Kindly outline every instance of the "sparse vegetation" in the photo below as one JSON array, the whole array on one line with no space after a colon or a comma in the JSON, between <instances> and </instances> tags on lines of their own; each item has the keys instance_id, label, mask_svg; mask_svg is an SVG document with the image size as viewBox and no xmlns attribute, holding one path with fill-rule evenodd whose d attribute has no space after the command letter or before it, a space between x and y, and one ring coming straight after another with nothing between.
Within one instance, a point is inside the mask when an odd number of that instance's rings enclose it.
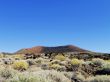
<instances>
[{"instance_id":1,"label":"sparse vegetation","mask_svg":"<svg viewBox=\"0 0 110 82\"><path fill-rule=\"evenodd\" d=\"M82 62L79 60L74 58L74 59L71 60L71 64L74 65L80 65Z\"/></svg>"},{"instance_id":2,"label":"sparse vegetation","mask_svg":"<svg viewBox=\"0 0 110 82\"><path fill-rule=\"evenodd\" d=\"M6 56L0 58L0 82L108 82L110 81L109 77L110 73L110 64L109 60L105 60L98 58L94 58L88 61L89 60L85 60L85 62L82 57L82 59L74 58L70 58L66 56L59 54L61 55L57 54L53 59L44 57L40 57L35 59L29 58L31 59L26 59L21 56L9 56L9 54L6 58ZM15 58L19 57L18 58L18 59Z\"/></svg>"},{"instance_id":3,"label":"sparse vegetation","mask_svg":"<svg viewBox=\"0 0 110 82\"><path fill-rule=\"evenodd\" d=\"M55 59L62 61L63 61L67 58L66 57L60 54L59 53L56 57L55 55Z\"/></svg>"},{"instance_id":4,"label":"sparse vegetation","mask_svg":"<svg viewBox=\"0 0 110 82\"><path fill-rule=\"evenodd\" d=\"M58 70L61 66L58 64L54 64L49 67L52 69Z\"/></svg>"},{"instance_id":5,"label":"sparse vegetation","mask_svg":"<svg viewBox=\"0 0 110 82\"><path fill-rule=\"evenodd\" d=\"M0 69L0 76L6 79L14 77L14 75L18 72L13 69L9 67L10 68L4 67Z\"/></svg>"},{"instance_id":6,"label":"sparse vegetation","mask_svg":"<svg viewBox=\"0 0 110 82\"><path fill-rule=\"evenodd\" d=\"M35 60L31 59L27 59L27 64L28 62L29 66L33 65L37 65L36 64Z\"/></svg>"},{"instance_id":7,"label":"sparse vegetation","mask_svg":"<svg viewBox=\"0 0 110 82\"><path fill-rule=\"evenodd\" d=\"M27 62L23 60L18 60L20 61L15 61L13 65L13 68L21 71L28 69L29 66Z\"/></svg>"},{"instance_id":8,"label":"sparse vegetation","mask_svg":"<svg viewBox=\"0 0 110 82\"><path fill-rule=\"evenodd\" d=\"M104 75L100 76L92 77L88 78L87 82L110 82L110 76Z\"/></svg>"},{"instance_id":9,"label":"sparse vegetation","mask_svg":"<svg viewBox=\"0 0 110 82\"><path fill-rule=\"evenodd\" d=\"M97 66L102 66L104 64L104 60L99 58L94 58L93 60L92 58L92 63Z\"/></svg>"}]
</instances>

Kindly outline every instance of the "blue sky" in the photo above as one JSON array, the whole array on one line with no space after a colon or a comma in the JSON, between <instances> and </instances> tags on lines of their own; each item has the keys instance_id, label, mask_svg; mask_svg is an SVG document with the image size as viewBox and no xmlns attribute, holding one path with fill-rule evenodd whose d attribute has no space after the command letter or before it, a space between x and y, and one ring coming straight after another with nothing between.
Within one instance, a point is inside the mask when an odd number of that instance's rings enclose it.
<instances>
[{"instance_id":1,"label":"blue sky","mask_svg":"<svg viewBox=\"0 0 110 82\"><path fill-rule=\"evenodd\" d=\"M6 51L7 52L14 52L22 48L25 48L39 45L50 46L65 45L72 44L80 47L86 49L99 52L110 52L110 0L0 0L0 52Z\"/></svg>"}]
</instances>

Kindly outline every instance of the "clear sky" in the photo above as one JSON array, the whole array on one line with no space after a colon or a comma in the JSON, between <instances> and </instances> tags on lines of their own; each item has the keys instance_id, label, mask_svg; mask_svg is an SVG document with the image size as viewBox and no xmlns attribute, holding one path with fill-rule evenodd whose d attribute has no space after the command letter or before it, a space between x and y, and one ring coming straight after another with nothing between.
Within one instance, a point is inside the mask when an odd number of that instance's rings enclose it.
<instances>
[{"instance_id":1,"label":"clear sky","mask_svg":"<svg viewBox=\"0 0 110 82\"><path fill-rule=\"evenodd\" d=\"M72 44L80 47L86 49L99 52L110 52L110 0L0 0L0 52L6 51L7 52L14 52L22 48L24 48L41 45L48 46L52 46L65 45Z\"/></svg>"}]
</instances>

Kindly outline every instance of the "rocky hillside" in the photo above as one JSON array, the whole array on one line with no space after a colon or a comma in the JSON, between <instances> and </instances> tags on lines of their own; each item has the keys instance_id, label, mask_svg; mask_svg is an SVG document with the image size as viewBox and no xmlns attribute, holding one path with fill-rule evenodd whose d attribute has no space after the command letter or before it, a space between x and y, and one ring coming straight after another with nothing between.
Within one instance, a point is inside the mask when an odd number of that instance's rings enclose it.
<instances>
[{"instance_id":1,"label":"rocky hillside","mask_svg":"<svg viewBox=\"0 0 110 82\"><path fill-rule=\"evenodd\" d=\"M54 47L50 47L38 46L30 48L22 49L16 52L17 53L23 54L30 53L59 53L72 52L85 52L83 53L88 52L90 51L86 50L85 50L81 48L71 45L67 45L65 46L60 46Z\"/></svg>"}]
</instances>

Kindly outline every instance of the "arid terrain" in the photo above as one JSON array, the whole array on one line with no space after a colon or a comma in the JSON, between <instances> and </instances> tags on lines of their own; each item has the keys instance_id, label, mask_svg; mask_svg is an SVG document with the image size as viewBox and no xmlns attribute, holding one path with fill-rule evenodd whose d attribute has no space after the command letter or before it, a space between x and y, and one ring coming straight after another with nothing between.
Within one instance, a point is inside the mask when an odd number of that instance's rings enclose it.
<instances>
[{"instance_id":1,"label":"arid terrain","mask_svg":"<svg viewBox=\"0 0 110 82\"><path fill-rule=\"evenodd\" d=\"M108 53L100 53L83 49L72 45L68 45L64 46L50 47L38 46L30 48L21 49L13 53L8 53L2 52L0 55L0 82L110 82L110 54Z\"/></svg>"}]
</instances>

